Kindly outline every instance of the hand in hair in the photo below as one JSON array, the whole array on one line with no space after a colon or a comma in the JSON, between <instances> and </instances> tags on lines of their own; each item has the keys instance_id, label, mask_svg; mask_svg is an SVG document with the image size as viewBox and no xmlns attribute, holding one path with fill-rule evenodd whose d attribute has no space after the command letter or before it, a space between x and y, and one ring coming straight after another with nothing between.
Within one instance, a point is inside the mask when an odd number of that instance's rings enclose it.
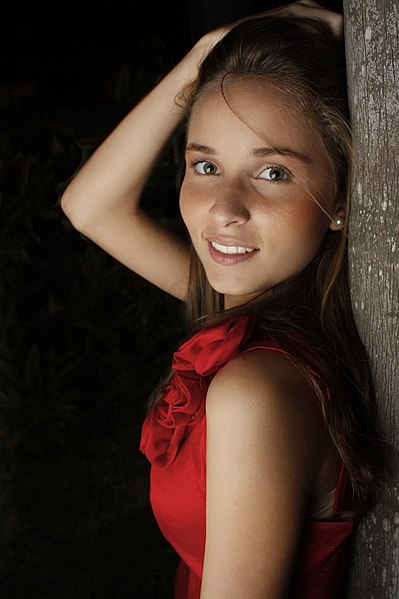
<instances>
[{"instance_id":1,"label":"hand in hair","mask_svg":"<svg viewBox=\"0 0 399 599\"><path fill-rule=\"evenodd\" d=\"M317 19L325 23L331 30L335 37L341 38L343 34L343 18L342 14L329 10L321 6L312 0L300 0L281 7L261 12L239 20L210 32L203 37L208 41L210 51L215 44L219 41L236 25L242 22L255 18L264 16L293 17Z\"/></svg>"},{"instance_id":2,"label":"hand in hair","mask_svg":"<svg viewBox=\"0 0 399 599\"><path fill-rule=\"evenodd\" d=\"M267 14L284 17L285 16L291 16L305 18L312 18L320 20L329 26L333 33L337 37L341 37L343 32L343 19L342 14L328 10L312 0L300 0L285 6L262 13Z\"/></svg>"}]
</instances>

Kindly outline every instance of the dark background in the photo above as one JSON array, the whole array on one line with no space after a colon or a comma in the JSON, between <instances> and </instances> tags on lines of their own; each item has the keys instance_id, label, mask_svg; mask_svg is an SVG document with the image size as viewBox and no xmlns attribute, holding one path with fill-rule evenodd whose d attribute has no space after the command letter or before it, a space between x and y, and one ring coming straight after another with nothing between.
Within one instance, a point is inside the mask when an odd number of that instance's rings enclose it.
<instances>
[{"instance_id":1,"label":"dark background","mask_svg":"<svg viewBox=\"0 0 399 599\"><path fill-rule=\"evenodd\" d=\"M77 4L66 2L14 2L2 7L0 44L2 61L0 76L0 85L33 85L33 96L23 101L24 108L80 107L84 104L94 105L109 98L116 72L135 58L143 40L158 39L165 47L165 51L171 62L176 62L204 32L229 21L285 3L280 1L238 0L176 0L169 2L158 0L146 1L103 0L96 2L81 2ZM343 6L339 0L325 0L322 5L338 10Z\"/></svg>"},{"instance_id":2,"label":"dark background","mask_svg":"<svg viewBox=\"0 0 399 599\"><path fill-rule=\"evenodd\" d=\"M14 2L1 8L0 21L0 316L0 596L5 599L91 599L171 597L176 557L157 531L148 503L148 464L137 449L148 396L168 368L173 349L183 337L178 302L155 290L75 232L60 212L59 195L80 163L87 158L106 134L163 73L170 69L205 31L229 21L284 3L272 2L211 0L127 2L104 0L96 3ZM179 227L175 181L179 152L177 139L160 161L142 197L147 209L170 226ZM323 4L339 10L340 1Z\"/></svg>"}]
</instances>

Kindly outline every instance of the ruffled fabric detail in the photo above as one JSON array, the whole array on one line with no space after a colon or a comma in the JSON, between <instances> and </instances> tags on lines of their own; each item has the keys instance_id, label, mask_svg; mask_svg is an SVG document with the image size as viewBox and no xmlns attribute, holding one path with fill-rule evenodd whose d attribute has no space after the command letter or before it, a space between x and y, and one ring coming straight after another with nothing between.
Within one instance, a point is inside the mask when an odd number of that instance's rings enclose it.
<instances>
[{"instance_id":1,"label":"ruffled fabric detail","mask_svg":"<svg viewBox=\"0 0 399 599\"><path fill-rule=\"evenodd\" d=\"M186 342L174 353L172 367L174 373L163 397L152 409L143 423L140 449L151 463L156 463L165 467L171 464L175 458L181 444L192 428L205 412L205 396L213 375L243 348L251 336L256 321L254 317L238 316L217 324L206 327Z\"/></svg>"}]
</instances>

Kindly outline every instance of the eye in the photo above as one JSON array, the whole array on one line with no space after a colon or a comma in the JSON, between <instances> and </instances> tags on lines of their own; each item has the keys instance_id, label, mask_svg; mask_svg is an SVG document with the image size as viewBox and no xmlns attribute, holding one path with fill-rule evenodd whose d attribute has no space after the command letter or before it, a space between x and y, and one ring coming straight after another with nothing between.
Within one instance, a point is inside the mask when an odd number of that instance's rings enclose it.
<instances>
[{"instance_id":1,"label":"eye","mask_svg":"<svg viewBox=\"0 0 399 599\"><path fill-rule=\"evenodd\" d=\"M220 171L216 164L210 161L201 160L195 162L191 165L197 174L202 175L219 175Z\"/></svg>"},{"instance_id":2,"label":"eye","mask_svg":"<svg viewBox=\"0 0 399 599\"><path fill-rule=\"evenodd\" d=\"M282 167L278 166L269 166L260 173L257 178L263 179L271 181L283 181L289 179L290 176L287 170Z\"/></svg>"}]
</instances>

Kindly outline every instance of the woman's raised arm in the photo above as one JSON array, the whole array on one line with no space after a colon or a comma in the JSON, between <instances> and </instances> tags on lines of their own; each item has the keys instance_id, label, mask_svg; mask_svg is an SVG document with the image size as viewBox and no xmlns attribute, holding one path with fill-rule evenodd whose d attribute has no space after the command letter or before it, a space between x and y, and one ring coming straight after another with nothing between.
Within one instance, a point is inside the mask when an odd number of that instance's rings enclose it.
<instances>
[{"instance_id":1,"label":"woman's raised arm","mask_svg":"<svg viewBox=\"0 0 399 599\"><path fill-rule=\"evenodd\" d=\"M218 33L203 37L186 56L125 118L102 144L74 178L62 196L61 203L63 210L76 228L121 262L151 282L180 299L186 298L189 267L189 257L188 248L180 238L147 215L139 206L140 198L146 182L163 147L183 117L184 108L178 105L175 100L179 92L196 78L199 64L207 52L218 40Z\"/></svg>"},{"instance_id":2,"label":"woman's raised arm","mask_svg":"<svg viewBox=\"0 0 399 599\"><path fill-rule=\"evenodd\" d=\"M189 250L183 240L145 213L139 206L140 198L146 182L165 144L184 115L184 107L176 103L176 97L185 87L196 79L199 65L204 57L231 28L232 24L205 35L186 56L125 118L102 144L74 178L64 193L61 202L62 208L76 228L129 268L172 295L182 300L186 299L189 276ZM267 12L281 16L307 16L322 19L336 27L335 14L325 10L311 0L301 0L285 7Z\"/></svg>"}]
</instances>

